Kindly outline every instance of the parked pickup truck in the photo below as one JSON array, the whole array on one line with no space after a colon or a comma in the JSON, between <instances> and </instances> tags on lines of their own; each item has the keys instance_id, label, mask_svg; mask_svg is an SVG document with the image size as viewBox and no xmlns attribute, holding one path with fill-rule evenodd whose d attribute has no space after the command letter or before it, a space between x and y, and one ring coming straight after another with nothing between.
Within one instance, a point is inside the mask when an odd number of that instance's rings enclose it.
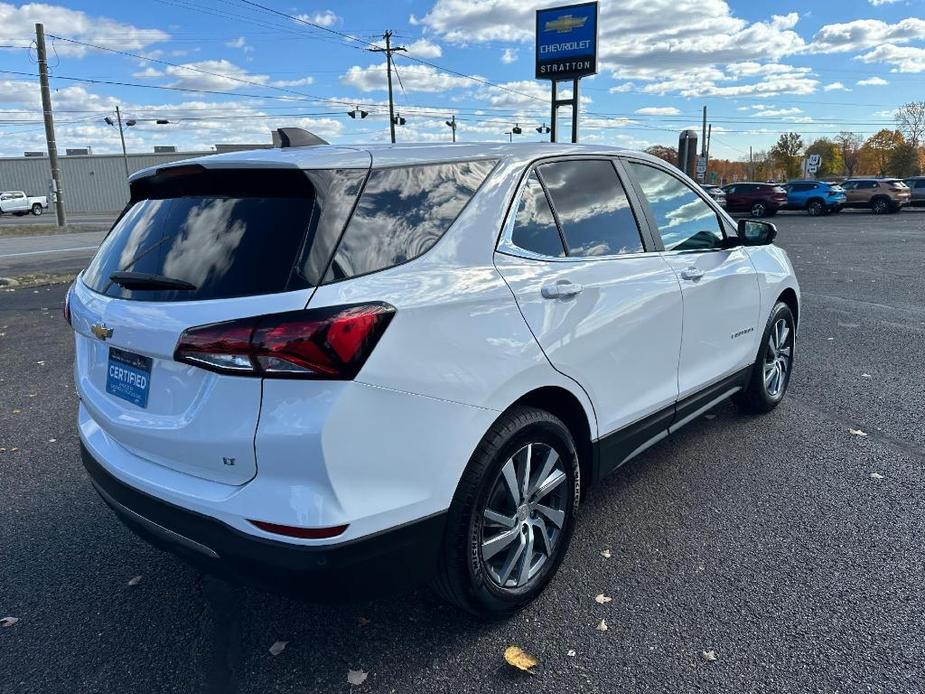
<instances>
[{"instance_id":1,"label":"parked pickup truck","mask_svg":"<svg viewBox=\"0 0 925 694\"><path fill-rule=\"evenodd\" d=\"M0 214L6 213L10 213L18 215L23 215L30 212L35 215L41 215L48 207L47 196L28 196L22 191L5 191L0 194Z\"/></svg>"}]
</instances>

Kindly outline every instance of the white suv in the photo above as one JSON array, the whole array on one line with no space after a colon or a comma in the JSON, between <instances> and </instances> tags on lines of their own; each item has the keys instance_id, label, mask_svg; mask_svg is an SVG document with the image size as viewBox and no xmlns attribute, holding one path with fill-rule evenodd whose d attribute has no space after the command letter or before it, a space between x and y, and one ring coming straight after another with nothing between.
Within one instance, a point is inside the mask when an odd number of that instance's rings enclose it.
<instances>
[{"instance_id":1,"label":"white suv","mask_svg":"<svg viewBox=\"0 0 925 694\"><path fill-rule=\"evenodd\" d=\"M219 155L142 171L132 178L130 203L68 295L66 313L76 334L75 371L83 461L99 493L124 521L145 538L213 572L322 595L433 582L442 596L480 615L507 615L537 596L567 552L582 489L731 395L748 411L769 412L786 392L793 362L800 292L790 263L768 222L733 222L693 181L655 157L595 145L312 146Z\"/></svg>"}]
</instances>

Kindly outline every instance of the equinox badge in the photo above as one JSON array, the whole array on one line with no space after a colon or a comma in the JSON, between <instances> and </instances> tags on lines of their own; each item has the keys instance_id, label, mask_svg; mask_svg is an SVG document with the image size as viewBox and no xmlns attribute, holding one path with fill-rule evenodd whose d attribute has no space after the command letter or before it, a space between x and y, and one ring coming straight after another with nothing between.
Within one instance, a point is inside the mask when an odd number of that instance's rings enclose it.
<instances>
[{"instance_id":1,"label":"equinox badge","mask_svg":"<svg viewBox=\"0 0 925 694\"><path fill-rule=\"evenodd\" d=\"M103 323L94 323L91 327L91 332L99 339L105 341L113 335L113 329L108 327Z\"/></svg>"}]
</instances>

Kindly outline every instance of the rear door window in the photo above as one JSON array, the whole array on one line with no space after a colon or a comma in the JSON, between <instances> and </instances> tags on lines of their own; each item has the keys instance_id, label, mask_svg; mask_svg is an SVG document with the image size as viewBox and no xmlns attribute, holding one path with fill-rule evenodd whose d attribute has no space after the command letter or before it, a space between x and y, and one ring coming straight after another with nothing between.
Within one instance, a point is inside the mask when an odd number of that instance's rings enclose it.
<instances>
[{"instance_id":1,"label":"rear door window","mask_svg":"<svg viewBox=\"0 0 925 694\"><path fill-rule=\"evenodd\" d=\"M495 161L472 161L427 165L372 169L349 224L340 241L324 281L329 282L366 274L392 267L411 260L428 251L449 228L492 170Z\"/></svg>"},{"instance_id":2,"label":"rear door window","mask_svg":"<svg viewBox=\"0 0 925 694\"><path fill-rule=\"evenodd\" d=\"M548 163L537 167L540 176L548 191L562 229L569 257L590 257L640 253L644 250L638 225L622 184L612 163L606 160L575 160Z\"/></svg>"},{"instance_id":3,"label":"rear door window","mask_svg":"<svg viewBox=\"0 0 925 694\"><path fill-rule=\"evenodd\" d=\"M132 184L132 200L105 240L82 278L90 289L113 297L145 301L181 301L218 299L275 293L313 286L320 277L311 268L327 264L333 243L327 242L328 253L322 261L312 260L313 241L319 235L338 237L352 205L367 171L357 170L307 172L292 170L207 170L200 166L164 170ZM145 273L191 284L193 289L127 289L110 279L112 272Z\"/></svg>"},{"instance_id":4,"label":"rear door window","mask_svg":"<svg viewBox=\"0 0 925 694\"><path fill-rule=\"evenodd\" d=\"M565 257L565 249L544 190L535 173L531 173L525 185L515 219L511 242L516 247L538 255L550 257Z\"/></svg>"}]
</instances>

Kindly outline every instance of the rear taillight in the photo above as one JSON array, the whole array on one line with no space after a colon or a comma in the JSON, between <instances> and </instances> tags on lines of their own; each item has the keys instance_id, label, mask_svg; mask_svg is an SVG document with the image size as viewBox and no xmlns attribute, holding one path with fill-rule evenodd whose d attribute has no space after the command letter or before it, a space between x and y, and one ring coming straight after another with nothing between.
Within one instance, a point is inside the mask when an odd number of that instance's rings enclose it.
<instances>
[{"instance_id":1,"label":"rear taillight","mask_svg":"<svg viewBox=\"0 0 925 694\"><path fill-rule=\"evenodd\" d=\"M220 373L277 378L351 379L356 376L385 330L395 312L392 306L382 303L372 303L288 312L235 320L190 328L181 335L174 353L175 360Z\"/></svg>"}]
</instances>

